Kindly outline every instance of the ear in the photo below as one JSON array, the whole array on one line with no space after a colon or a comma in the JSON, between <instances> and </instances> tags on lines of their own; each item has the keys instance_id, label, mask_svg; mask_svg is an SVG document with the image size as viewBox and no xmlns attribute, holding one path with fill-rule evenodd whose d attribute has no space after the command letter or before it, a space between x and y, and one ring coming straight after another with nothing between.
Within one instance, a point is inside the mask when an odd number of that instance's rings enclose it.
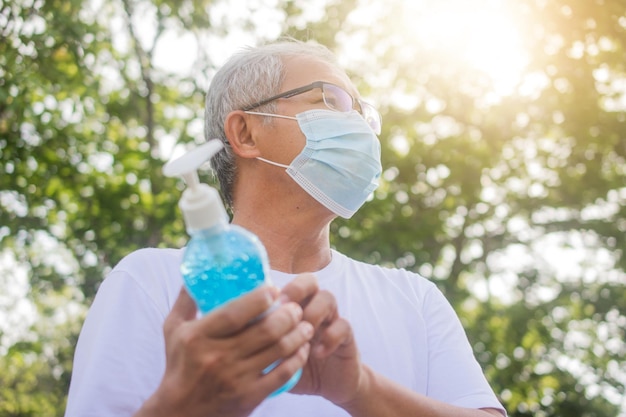
<instances>
[{"instance_id":1,"label":"ear","mask_svg":"<svg viewBox=\"0 0 626 417\"><path fill-rule=\"evenodd\" d=\"M254 133L250 123L250 119L246 113L240 110L236 110L229 113L226 118L224 124L224 131L234 153L238 156L244 158L254 158L260 155Z\"/></svg>"}]
</instances>

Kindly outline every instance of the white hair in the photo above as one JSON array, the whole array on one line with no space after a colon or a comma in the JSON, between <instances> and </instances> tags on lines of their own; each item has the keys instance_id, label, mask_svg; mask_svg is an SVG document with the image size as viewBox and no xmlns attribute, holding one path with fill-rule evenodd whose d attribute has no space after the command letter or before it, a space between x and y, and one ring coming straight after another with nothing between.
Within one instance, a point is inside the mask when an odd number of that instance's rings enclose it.
<instances>
[{"instance_id":1,"label":"white hair","mask_svg":"<svg viewBox=\"0 0 626 417\"><path fill-rule=\"evenodd\" d=\"M229 207L233 205L233 186L236 173L233 153L224 132L224 123L228 113L277 94L278 94L285 77L284 57L307 56L316 58L338 68L335 56L324 46L312 43L306 43L290 39L255 47L248 47L234 54L220 69L213 78L206 96L205 107L205 140L218 138L225 144L224 148L212 158L211 164L216 173L224 200ZM275 103L268 103L259 111L275 112Z\"/></svg>"}]
</instances>

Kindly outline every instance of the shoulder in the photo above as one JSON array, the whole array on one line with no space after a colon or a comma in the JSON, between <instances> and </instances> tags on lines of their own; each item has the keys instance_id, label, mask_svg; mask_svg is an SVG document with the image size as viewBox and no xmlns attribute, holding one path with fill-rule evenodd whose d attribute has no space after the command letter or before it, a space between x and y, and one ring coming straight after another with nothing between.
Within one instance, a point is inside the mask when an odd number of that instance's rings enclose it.
<instances>
[{"instance_id":1,"label":"shoulder","mask_svg":"<svg viewBox=\"0 0 626 417\"><path fill-rule=\"evenodd\" d=\"M402 283L407 285L420 286L425 288L435 288L435 284L417 273L401 268L396 268L367 263L353 259L342 253L334 251L333 256L338 258L337 260L341 265L341 267L353 272L358 272L369 278Z\"/></svg>"},{"instance_id":2,"label":"shoulder","mask_svg":"<svg viewBox=\"0 0 626 417\"><path fill-rule=\"evenodd\" d=\"M180 264L182 259L183 249L145 248L134 251L123 258L106 277L101 287L113 287L119 290L123 288L132 288L141 292L155 303L162 312L169 311L180 290L182 279L180 271Z\"/></svg>"},{"instance_id":3,"label":"shoulder","mask_svg":"<svg viewBox=\"0 0 626 417\"><path fill-rule=\"evenodd\" d=\"M130 253L121 260L112 271L117 271L122 270L130 272L136 269L144 269L147 267L157 265L160 267L166 266L173 266L178 267L182 258L183 251L180 249L158 248L143 248Z\"/></svg>"}]
</instances>

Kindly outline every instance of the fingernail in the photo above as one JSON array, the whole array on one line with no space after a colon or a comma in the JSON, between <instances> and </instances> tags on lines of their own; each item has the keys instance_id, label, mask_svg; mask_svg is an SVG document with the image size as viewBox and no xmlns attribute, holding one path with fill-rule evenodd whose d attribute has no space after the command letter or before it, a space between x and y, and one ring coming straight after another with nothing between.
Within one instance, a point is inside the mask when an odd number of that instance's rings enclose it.
<instances>
[{"instance_id":1,"label":"fingernail","mask_svg":"<svg viewBox=\"0 0 626 417\"><path fill-rule=\"evenodd\" d=\"M294 321L298 321L301 319L302 315L302 309L299 305L294 303L291 303L287 305L287 307L290 313L294 319Z\"/></svg>"},{"instance_id":2,"label":"fingernail","mask_svg":"<svg viewBox=\"0 0 626 417\"><path fill-rule=\"evenodd\" d=\"M285 304L289 302L290 300L288 296L286 294L282 293L281 293L278 298L278 301L280 305Z\"/></svg>"}]
</instances>

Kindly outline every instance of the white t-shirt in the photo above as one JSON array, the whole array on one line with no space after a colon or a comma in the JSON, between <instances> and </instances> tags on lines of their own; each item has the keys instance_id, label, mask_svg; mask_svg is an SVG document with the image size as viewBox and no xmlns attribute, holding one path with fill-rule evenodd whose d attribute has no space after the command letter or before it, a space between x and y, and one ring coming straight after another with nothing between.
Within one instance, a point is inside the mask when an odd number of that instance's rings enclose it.
<instances>
[{"instance_id":1,"label":"white t-shirt","mask_svg":"<svg viewBox=\"0 0 626 417\"><path fill-rule=\"evenodd\" d=\"M336 298L340 315L351 323L362 360L374 370L418 393L461 407L503 409L486 380L473 354L461 324L453 309L434 284L416 274L400 269L390 269L358 262L333 250L331 263L316 274L320 287L331 292ZM165 353L162 326L179 293L182 282L179 267L183 250L167 249L141 249L124 258L103 282L86 319L77 345L66 413L66 417L115 417L132 415L158 387L165 369ZM321 397L285 393L266 400L253 412L252 417L346 417L347 413ZM281 288L295 276L272 270L271 280Z\"/></svg>"}]
</instances>

